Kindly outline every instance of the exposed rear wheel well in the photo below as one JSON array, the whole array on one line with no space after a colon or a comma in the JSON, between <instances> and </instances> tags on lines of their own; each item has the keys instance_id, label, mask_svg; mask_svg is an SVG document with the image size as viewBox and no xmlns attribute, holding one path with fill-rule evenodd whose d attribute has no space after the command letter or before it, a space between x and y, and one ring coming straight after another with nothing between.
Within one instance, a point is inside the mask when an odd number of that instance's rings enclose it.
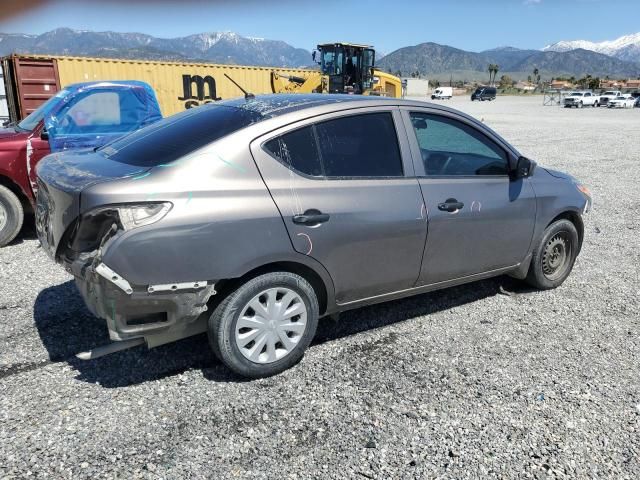
<instances>
[{"instance_id":1,"label":"exposed rear wheel well","mask_svg":"<svg viewBox=\"0 0 640 480\"><path fill-rule=\"evenodd\" d=\"M248 272L241 277L227 280L222 280L216 283L216 295L212 296L209 303L209 311L212 311L217 305L221 301L225 298L227 294L249 280L265 273L283 271L297 274L304 278L311 284L317 296L320 315L325 313L327 306L327 292L325 284L319 275L312 269L302 264L293 262L276 262L264 265Z\"/></svg>"},{"instance_id":2,"label":"exposed rear wheel well","mask_svg":"<svg viewBox=\"0 0 640 480\"><path fill-rule=\"evenodd\" d=\"M9 178L0 174L0 185L4 186L14 193L20 201L23 207L24 213L33 213L33 209L31 203L18 186Z\"/></svg>"},{"instance_id":3,"label":"exposed rear wheel well","mask_svg":"<svg viewBox=\"0 0 640 480\"><path fill-rule=\"evenodd\" d=\"M578 233L579 241L579 248L581 248L584 236L584 224L582 219L579 214L573 211L566 211L556 216L546 227L561 219L565 219L573 223Z\"/></svg>"}]
</instances>

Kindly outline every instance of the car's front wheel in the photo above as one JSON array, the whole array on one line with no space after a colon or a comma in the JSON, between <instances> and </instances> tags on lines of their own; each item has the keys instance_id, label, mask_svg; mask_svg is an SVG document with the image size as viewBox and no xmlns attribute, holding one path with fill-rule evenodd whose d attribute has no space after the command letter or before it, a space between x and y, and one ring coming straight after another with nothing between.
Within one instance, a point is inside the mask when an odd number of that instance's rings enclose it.
<instances>
[{"instance_id":1,"label":"car's front wheel","mask_svg":"<svg viewBox=\"0 0 640 480\"><path fill-rule=\"evenodd\" d=\"M580 247L578 233L573 223L565 218L553 223L547 227L541 240L533 252L532 259L526 281L531 285L540 289L551 289L560 286L571 272Z\"/></svg>"},{"instance_id":2,"label":"car's front wheel","mask_svg":"<svg viewBox=\"0 0 640 480\"><path fill-rule=\"evenodd\" d=\"M245 377L258 378L277 374L298 363L314 337L318 321L319 309L317 297L312 286L301 276L287 272L273 272L261 275L250 280L229 294L212 313L208 324L209 342L216 356L233 371Z\"/></svg>"},{"instance_id":3,"label":"car's front wheel","mask_svg":"<svg viewBox=\"0 0 640 480\"><path fill-rule=\"evenodd\" d=\"M16 237L22 228L24 216L23 208L19 198L10 190L0 184L0 247L7 245Z\"/></svg>"}]
</instances>

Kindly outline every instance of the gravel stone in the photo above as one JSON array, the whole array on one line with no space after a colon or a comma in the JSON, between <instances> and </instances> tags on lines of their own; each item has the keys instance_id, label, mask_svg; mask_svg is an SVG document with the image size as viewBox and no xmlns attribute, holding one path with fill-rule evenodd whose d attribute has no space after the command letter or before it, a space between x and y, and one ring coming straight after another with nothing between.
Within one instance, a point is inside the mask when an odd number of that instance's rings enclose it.
<instances>
[{"instance_id":1,"label":"gravel stone","mask_svg":"<svg viewBox=\"0 0 640 480\"><path fill-rule=\"evenodd\" d=\"M637 175L640 152L640 110L574 109L542 106L542 97L500 97L494 102L472 102L466 97L443 102L479 117L539 164L565 171L581 179L593 192L595 205L586 219L585 243L571 276L559 289L540 293L506 276L344 313L338 319L321 321L315 341L300 364L279 376L250 382L232 374L211 355L204 334L150 350L139 347L90 361L77 360L74 354L109 342L105 324L87 312L70 276L43 254L30 227L0 253L0 478L216 478L286 479L525 478L640 478L640 192ZM376 448L362 448L370 440Z\"/></svg>"}]
</instances>

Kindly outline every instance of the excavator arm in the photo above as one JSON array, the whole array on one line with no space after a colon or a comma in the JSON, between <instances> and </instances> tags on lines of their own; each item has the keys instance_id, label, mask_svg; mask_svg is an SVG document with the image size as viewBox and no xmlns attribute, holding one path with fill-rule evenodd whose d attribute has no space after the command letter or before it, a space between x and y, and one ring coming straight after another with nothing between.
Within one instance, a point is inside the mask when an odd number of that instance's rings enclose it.
<instances>
[{"instance_id":1,"label":"excavator arm","mask_svg":"<svg viewBox=\"0 0 640 480\"><path fill-rule=\"evenodd\" d=\"M321 72L312 71L309 76L305 78L297 76L280 74L275 71L271 71L271 85L273 93L328 93L328 77L321 74Z\"/></svg>"}]
</instances>

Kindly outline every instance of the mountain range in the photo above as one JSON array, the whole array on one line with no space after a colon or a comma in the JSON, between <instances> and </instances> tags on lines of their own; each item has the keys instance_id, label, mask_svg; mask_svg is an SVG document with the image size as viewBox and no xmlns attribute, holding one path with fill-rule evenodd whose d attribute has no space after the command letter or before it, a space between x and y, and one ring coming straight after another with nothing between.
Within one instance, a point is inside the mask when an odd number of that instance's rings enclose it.
<instances>
[{"instance_id":1,"label":"mountain range","mask_svg":"<svg viewBox=\"0 0 640 480\"><path fill-rule=\"evenodd\" d=\"M517 49L513 47L502 47L477 53L471 52L433 43L424 43L414 46L401 48L382 58L378 63L379 67L394 73L399 71L406 75L417 71L432 78L447 79L449 75L470 79L478 77L479 72L485 73L489 64L499 64L500 74L506 74L515 79L525 79L537 68L543 78L562 76L581 78L585 75L619 77L635 77L640 75L640 64L622 60L614 57L580 48L561 52Z\"/></svg>"},{"instance_id":2,"label":"mountain range","mask_svg":"<svg viewBox=\"0 0 640 480\"><path fill-rule=\"evenodd\" d=\"M168 39L154 37L150 35L138 33L99 32L73 30L68 28L60 28L38 35L14 34L0 33L0 57L13 53L22 53L138 59L219 63L228 64L263 65L294 67L311 65L311 54L306 50L294 47L282 41L246 37L230 32L217 32L196 34L184 37Z\"/></svg>"},{"instance_id":3,"label":"mountain range","mask_svg":"<svg viewBox=\"0 0 640 480\"><path fill-rule=\"evenodd\" d=\"M161 38L139 33L97 32L60 28L38 35L0 33L0 57L13 53L84 56L135 59L293 67L313 67L310 51L292 46L282 41L247 37L230 32L218 32L204 33L175 38ZM507 74L516 79L526 79L536 67L544 78L562 75L580 77L585 75L619 77L637 77L640 73L640 33L607 42L596 43L584 41L560 41L541 50L525 50L512 47L504 47L478 52L472 52L430 42L398 49L377 60L377 66L387 71L409 75L416 71L431 78L447 78L452 75L472 80L485 78L488 64L495 63L500 66L500 75Z\"/></svg>"},{"instance_id":4,"label":"mountain range","mask_svg":"<svg viewBox=\"0 0 640 480\"><path fill-rule=\"evenodd\" d=\"M562 41L543 47L543 51L565 52L577 49L582 49L596 52L608 55L622 60L634 62L640 62L640 32L635 34L626 35L614 40L599 42L593 42L584 40L568 41Z\"/></svg>"}]
</instances>

